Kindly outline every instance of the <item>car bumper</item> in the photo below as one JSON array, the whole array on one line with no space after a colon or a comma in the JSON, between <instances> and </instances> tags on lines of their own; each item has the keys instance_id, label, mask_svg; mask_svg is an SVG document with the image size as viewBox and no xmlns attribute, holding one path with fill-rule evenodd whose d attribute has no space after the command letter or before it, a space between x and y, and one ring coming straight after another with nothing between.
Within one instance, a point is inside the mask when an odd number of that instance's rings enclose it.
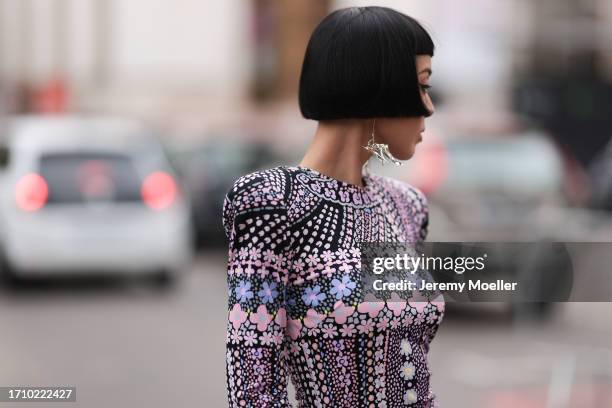
<instances>
[{"instance_id":1,"label":"car bumper","mask_svg":"<svg viewBox=\"0 0 612 408\"><path fill-rule=\"evenodd\" d=\"M47 233L43 234L23 232L15 235L9 240L5 249L6 260L15 273L21 275L32 275L52 273L88 274L95 272L117 272L133 274L146 273L162 269L177 271L187 267L192 257L192 247L188 230L178 229L172 231L155 232L150 230L132 231L126 234L89 235L81 232L63 233Z\"/></svg>"}]
</instances>

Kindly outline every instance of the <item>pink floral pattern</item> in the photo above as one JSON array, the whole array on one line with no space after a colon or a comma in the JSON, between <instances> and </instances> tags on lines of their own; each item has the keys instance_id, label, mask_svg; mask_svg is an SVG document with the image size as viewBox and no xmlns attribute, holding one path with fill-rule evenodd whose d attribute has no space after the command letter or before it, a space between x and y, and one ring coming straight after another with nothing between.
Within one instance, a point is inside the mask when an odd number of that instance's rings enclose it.
<instances>
[{"instance_id":1,"label":"pink floral pattern","mask_svg":"<svg viewBox=\"0 0 612 408\"><path fill-rule=\"evenodd\" d=\"M226 195L223 205L223 224L229 241L227 271L228 289L228 316L226 350L228 399L231 407L289 407L287 380L291 376L299 407L435 407L438 402L430 388L427 353L444 315L444 299L416 302L393 296L389 301L363 302L359 243L364 242L413 242L420 245L426 238L428 222L427 200L419 190L405 183L387 177L365 174L363 187L343 182L301 166L280 166L244 175L236 180Z\"/></svg>"}]
</instances>

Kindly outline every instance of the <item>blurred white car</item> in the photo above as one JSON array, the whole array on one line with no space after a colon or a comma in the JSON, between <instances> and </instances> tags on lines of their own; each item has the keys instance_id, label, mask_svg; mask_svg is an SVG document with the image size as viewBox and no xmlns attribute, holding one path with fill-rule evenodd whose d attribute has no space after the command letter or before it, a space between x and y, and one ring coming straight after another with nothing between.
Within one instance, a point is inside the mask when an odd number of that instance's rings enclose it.
<instances>
[{"instance_id":1,"label":"blurred white car","mask_svg":"<svg viewBox=\"0 0 612 408\"><path fill-rule=\"evenodd\" d=\"M159 278L159 282L169 282L189 264L192 256L192 238L189 201L166 157L160 142L149 129L139 123L123 119L96 117L47 117L25 116L7 119L0 129L0 249L7 271L16 276L60 274L89 274L94 272L138 274Z\"/></svg>"}]
</instances>

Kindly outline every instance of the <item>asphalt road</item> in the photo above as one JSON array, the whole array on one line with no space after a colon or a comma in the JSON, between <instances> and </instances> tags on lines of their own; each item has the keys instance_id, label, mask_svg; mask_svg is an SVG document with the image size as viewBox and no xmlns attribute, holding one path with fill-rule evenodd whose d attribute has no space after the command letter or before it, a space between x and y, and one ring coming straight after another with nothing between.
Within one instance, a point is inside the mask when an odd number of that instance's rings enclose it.
<instances>
[{"instance_id":1,"label":"asphalt road","mask_svg":"<svg viewBox=\"0 0 612 408\"><path fill-rule=\"evenodd\" d=\"M133 282L115 281L89 282L53 282L0 289L0 386L77 386L77 403L20 403L12 405L20 408L49 406L56 407L118 408L123 407L226 407L224 352L226 306L225 255L222 251L203 254L172 290L162 291ZM433 386L442 407L595 407L612 406L612 326L609 322L612 303L574 303L562 305L547 322L519 322L493 304L449 309L431 349L430 358ZM12 406L0 402L0 408Z\"/></svg>"}]
</instances>

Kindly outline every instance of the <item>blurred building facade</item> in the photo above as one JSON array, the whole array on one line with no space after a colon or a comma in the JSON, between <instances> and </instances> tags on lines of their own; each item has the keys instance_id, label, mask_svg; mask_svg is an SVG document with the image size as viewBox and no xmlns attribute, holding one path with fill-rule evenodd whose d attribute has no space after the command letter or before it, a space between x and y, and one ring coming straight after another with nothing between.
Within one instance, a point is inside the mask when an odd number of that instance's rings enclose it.
<instances>
[{"instance_id":1,"label":"blurred building facade","mask_svg":"<svg viewBox=\"0 0 612 408\"><path fill-rule=\"evenodd\" d=\"M222 2L190 0L0 0L0 82L4 111L96 111L133 114L198 129L237 123L248 129L258 125L298 133L314 125L301 123L296 96L301 63L307 42L314 26L330 11L342 7L366 5L357 0L327 0L314 2L306 0L230 0ZM417 17L432 34L437 47L432 93L463 120L485 128L489 120L499 124L497 112L518 111L567 140L583 162L587 162L609 137L605 132L608 91L600 91L612 82L612 7L608 0L502 0L490 3L484 0L421 2L378 0L366 4L388 6ZM571 143L571 138L578 132L588 132L593 143ZM550 103L568 99L575 102L551 108ZM273 106L268 117L260 108Z\"/></svg>"},{"instance_id":2,"label":"blurred building facade","mask_svg":"<svg viewBox=\"0 0 612 408\"><path fill-rule=\"evenodd\" d=\"M515 109L550 131L560 142L570 150L583 165L589 165L612 139L612 119L609 114L612 102L612 7L609 1L595 0L571 1L538 0L530 5L530 14L535 21L530 41L521 49L521 65L517 71L515 82Z\"/></svg>"},{"instance_id":3,"label":"blurred building facade","mask_svg":"<svg viewBox=\"0 0 612 408\"><path fill-rule=\"evenodd\" d=\"M148 115L175 112L211 99L223 106L243 97L249 83L253 61L249 22L252 11L249 2L235 1L218 2L146 0L125 1L103 0L1 0L0 5L0 78L8 110L28 109L23 103L15 105L15 96L45 88L49 83L60 81L69 95L68 109L78 111L115 111Z\"/></svg>"}]
</instances>

